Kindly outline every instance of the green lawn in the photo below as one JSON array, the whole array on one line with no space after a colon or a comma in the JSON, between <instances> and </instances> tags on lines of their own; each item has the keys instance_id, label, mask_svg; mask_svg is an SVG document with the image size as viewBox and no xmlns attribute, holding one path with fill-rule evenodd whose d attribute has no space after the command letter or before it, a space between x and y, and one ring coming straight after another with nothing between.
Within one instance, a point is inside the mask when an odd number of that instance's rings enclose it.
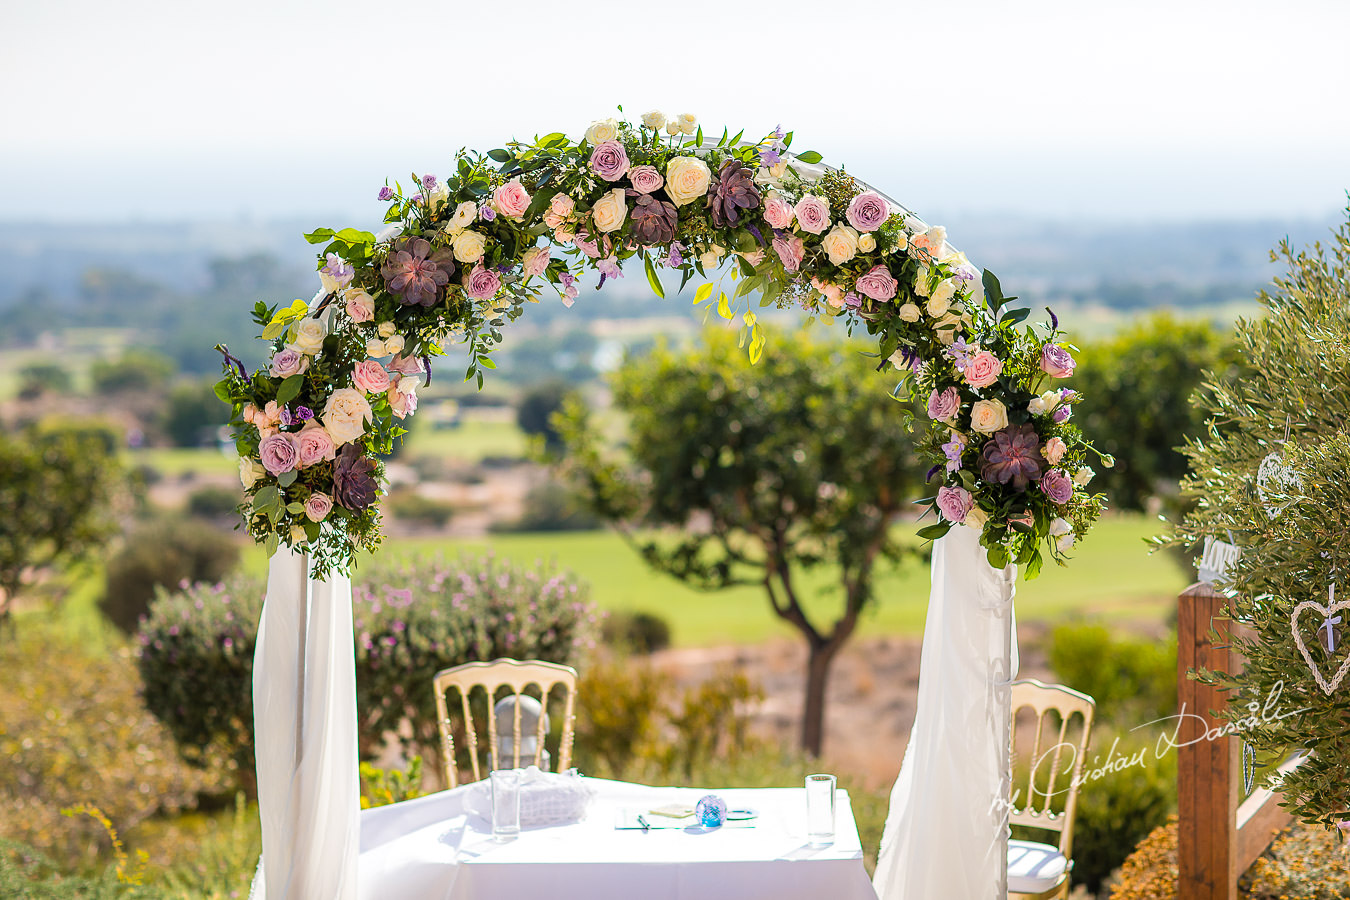
<instances>
[{"instance_id":1,"label":"green lawn","mask_svg":"<svg viewBox=\"0 0 1350 900\"><path fill-rule=\"evenodd\" d=\"M491 551L520 562L553 561L590 583L593 600L604 610L649 610L669 620L676 644L693 646L762 641L770 637L796 635L792 628L774 617L761 589L752 586L715 593L696 592L671 578L652 573L620 538L609 532L586 533L498 535L476 540L400 539L387 542L382 553L397 555ZM1156 623L1163 620L1188 579L1167 556L1149 556L1143 540L1158 531L1158 522L1139 516L1114 516L1104 519L1081 546L1069 568L1049 566L1038 580L1017 585L1017 608L1020 621L1046 621L1081 615L1125 623ZM928 569L913 562L897 571L886 571L877 582L878 604L866 614L859 635L921 634L928 600ZM829 577L825 572L803 579L812 592L811 607L822 618L833 616L840 605L838 592L827 592ZM260 549L246 554L246 565L255 572L265 571L265 560Z\"/></svg>"},{"instance_id":2,"label":"green lawn","mask_svg":"<svg viewBox=\"0 0 1350 900\"><path fill-rule=\"evenodd\" d=\"M405 451L407 457L428 456L475 462L490 456L522 457L528 448L526 436L513 421L488 421L466 418L458 427L437 429L424 424L414 428Z\"/></svg>"},{"instance_id":3,"label":"green lawn","mask_svg":"<svg viewBox=\"0 0 1350 900\"><path fill-rule=\"evenodd\" d=\"M233 453L227 454L213 448L147 448L127 451L126 460L133 466L144 465L157 471L164 477L177 478L186 474L209 475L236 474L238 470L238 459Z\"/></svg>"}]
</instances>

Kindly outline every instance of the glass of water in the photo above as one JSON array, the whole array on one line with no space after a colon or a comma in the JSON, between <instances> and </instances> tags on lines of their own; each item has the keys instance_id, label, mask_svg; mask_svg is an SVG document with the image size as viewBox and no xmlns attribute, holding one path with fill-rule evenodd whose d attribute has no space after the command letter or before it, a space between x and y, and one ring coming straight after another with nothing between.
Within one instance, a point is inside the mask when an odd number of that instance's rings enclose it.
<instances>
[{"instance_id":1,"label":"glass of water","mask_svg":"<svg viewBox=\"0 0 1350 900\"><path fill-rule=\"evenodd\" d=\"M492 824L493 839L499 842L508 842L518 837L520 832L520 773L516 770L497 770L490 773Z\"/></svg>"},{"instance_id":2,"label":"glass of water","mask_svg":"<svg viewBox=\"0 0 1350 900\"><path fill-rule=\"evenodd\" d=\"M810 846L824 846L832 844L835 838L835 807L836 777L829 774L811 774L805 778L805 788L807 812L807 839Z\"/></svg>"}]
</instances>

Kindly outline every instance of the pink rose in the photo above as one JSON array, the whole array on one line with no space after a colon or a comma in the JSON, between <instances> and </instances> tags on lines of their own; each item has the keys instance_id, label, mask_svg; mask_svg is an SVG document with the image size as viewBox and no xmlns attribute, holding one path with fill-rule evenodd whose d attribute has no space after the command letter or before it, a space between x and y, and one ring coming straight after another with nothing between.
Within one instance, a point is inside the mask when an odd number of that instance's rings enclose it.
<instances>
[{"instance_id":1,"label":"pink rose","mask_svg":"<svg viewBox=\"0 0 1350 900\"><path fill-rule=\"evenodd\" d=\"M794 216L794 211L792 206L785 197L779 194L772 194L765 203L763 212L765 220L773 229L785 229L791 226Z\"/></svg>"},{"instance_id":2,"label":"pink rose","mask_svg":"<svg viewBox=\"0 0 1350 900\"><path fill-rule=\"evenodd\" d=\"M550 199L550 211L556 215L565 218L573 213L575 204L574 200L569 195L560 192L553 195Z\"/></svg>"},{"instance_id":3,"label":"pink rose","mask_svg":"<svg viewBox=\"0 0 1350 900\"><path fill-rule=\"evenodd\" d=\"M345 310L353 322L361 323L374 321L374 300L368 292L358 289L351 289L346 293L345 302Z\"/></svg>"},{"instance_id":4,"label":"pink rose","mask_svg":"<svg viewBox=\"0 0 1350 900\"><path fill-rule=\"evenodd\" d=\"M823 282L813 276L812 281L813 286L826 297L828 303L837 308L842 305L842 289L838 286L827 282Z\"/></svg>"},{"instance_id":5,"label":"pink rose","mask_svg":"<svg viewBox=\"0 0 1350 900\"><path fill-rule=\"evenodd\" d=\"M969 359L964 369L963 373L966 380L972 387L981 388L993 384L1002 371L1004 364L989 351L981 350Z\"/></svg>"},{"instance_id":6,"label":"pink rose","mask_svg":"<svg viewBox=\"0 0 1350 900\"><path fill-rule=\"evenodd\" d=\"M320 492L314 492L306 501L304 505L304 511L307 518L312 522L318 523L324 520L332 509L333 503L329 496Z\"/></svg>"},{"instance_id":7,"label":"pink rose","mask_svg":"<svg viewBox=\"0 0 1350 900\"><path fill-rule=\"evenodd\" d=\"M273 401L268 401L264 408L261 412L255 414L255 424L262 425L275 425L280 422L281 412L280 408L274 399Z\"/></svg>"},{"instance_id":8,"label":"pink rose","mask_svg":"<svg viewBox=\"0 0 1350 900\"><path fill-rule=\"evenodd\" d=\"M408 376L419 375L424 371L420 360L413 356L406 356L399 354L393 357L388 368L389 372ZM391 377L391 383L396 380Z\"/></svg>"},{"instance_id":9,"label":"pink rose","mask_svg":"<svg viewBox=\"0 0 1350 900\"><path fill-rule=\"evenodd\" d=\"M259 449L260 460L263 466L271 475L276 476L295 468L299 460L299 443L295 434L278 432L268 436L261 441Z\"/></svg>"},{"instance_id":10,"label":"pink rose","mask_svg":"<svg viewBox=\"0 0 1350 900\"><path fill-rule=\"evenodd\" d=\"M366 393L383 393L389 387L389 372L376 360L368 359L356 365L353 374L353 382L357 388Z\"/></svg>"},{"instance_id":11,"label":"pink rose","mask_svg":"<svg viewBox=\"0 0 1350 900\"><path fill-rule=\"evenodd\" d=\"M958 524L964 523L973 505L973 496L965 488L944 486L939 488L937 496L937 504L943 517L949 521Z\"/></svg>"},{"instance_id":12,"label":"pink rose","mask_svg":"<svg viewBox=\"0 0 1350 900\"><path fill-rule=\"evenodd\" d=\"M522 218L530 206L531 196L517 178L505 183L496 188L493 194L493 204L499 214L512 218Z\"/></svg>"},{"instance_id":13,"label":"pink rose","mask_svg":"<svg viewBox=\"0 0 1350 900\"><path fill-rule=\"evenodd\" d=\"M1042 476L1039 483L1041 489L1051 501L1057 504L1064 504L1072 497L1073 487L1071 480L1061 469L1051 469Z\"/></svg>"},{"instance_id":14,"label":"pink rose","mask_svg":"<svg viewBox=\"0 0 1350 900\"><path fill-rule=\"evenodd\" d=\"M956 387L949 387L939 393L937 389L931 392L927 405L927 412L930 418L937 421L947 421L953 418L959 410L961 404L959 392Z\"/></svg>"},{"instance_id":15,"label":"pink rose","mask_svg":"<svg viewBox=\"0 0 1350 900\"><path fill-rule=\"evenodd\" d=\"M523 259L523 273L525 277L536 277L540 275L546 270L551 259L550 250L546 247L535 247L525 252Z\"/></svg>"},{"instance_id":16,"label":"pink rose","mask_svg":"<svg viewBox=\"0 0 1350 900\"><path fill-rule=\"evenodd\" d=\"M1067 446L1063 440L1057 436L1049 439L1042 448L1042 454L1050 464L1055 465L1059 464L1063 458L1067 450Z\"/></svg>"},{"instance_id":17,"label":"pink rose","mask_svg":"<svg viewBox=\"0 0 1350 900\"><path fill-rule=\"evenodd\" d=\"M797 236L788 237L778 236L773 238L772 245L786 270L792 274L798 271L804 256L804 244L803 239Z\"/></svg>"},{"instance_id":18,"label":"pink rose","mask_svg":"<svg viewBox=\"0 0 1350 900\"><path fill-rule=\"evenodd\" d=\"M309 362L308 358L297 350L289 346L275 354L272 358L269 371L271 377L284 378L305 372L308 368Z\"/></svg>"},{"instance_id":19,"label":"pink rose","mask_svg":"<svg viewBox=\"0 0 1350 900\"><path fill-rule=\"evenodd\" d=\"M850 225L861 232L876 231L889 217L890 213L887 201L874 191L866 191L852 199L846 211L846 217Z\"/></svg>"},{"instance_id":20,"label":"pink rose","mask_svg":"<svg viewBox=\"0 0 1350 900\"><path fill-rule=\"evenodd\" d=\"M1068 351L1056 344L1046 344L1042 352L1041 369L1052 377L1061 378L1067 378L1073 374L1076 362Z\"/></svg>"},{"instance_id":21,"label":"pink rose","mask_svg":"<svg viewBox=\"0 0 1350 900\"><path fill-rule=\"evenodd\" d=\"M314 420L310 420L302 430L296 434L299 455L298 468L307 468L323 461L331 461L335 458L336 448L331 436L323 426Z\"/></svg>"},{"instance_id":22,"label":"pink rose","mask_svg":"<svg viewBox=\"0 0 1350 900\"><path fill-rule=\"evenodd\" d=\"M882 301L889 300L897 296L898 284L884 265L878 265L858 279L855 286L858 291L875 300Z\"/></svg>"},{"instance_id":23,"label":"pink rose","mask_svg":"<svg viewBox=\"0 0 1350 900\"><path fill-rule=\"evenodd\" d=\"M388 390L387 397L394 415L400 419L415 412L417 405L417 397L414 391L404 391L400 389L400 383L396 382Z\"/></svg>"},{"instance_id":24,"label":"pink rose","mask_svg":"<svg viewBox=\"0 0 1350 900\"><path fill-rule=\"evenodd\" d=\"M806 232L814 234L821 234L830 224L830 214L828 204L820 198L810 194L805 194L793 209L800 229Z\"/></svg>"},{"instance_id":25,"label":"pink rose","mask_svg":"<svg viewBox=\"0 0 1350 900\"><path fill-rule=\"evenodd\" d=\"M547 227L556 231L565 223L565 217L559 216L550 210L545 212L542 218Z\"/></svg>"},{"instance_id":26,"label":"pink rose","mask_svg":"<svg viewBox=\"0 0 1350 900\"><path fill-rule=\"evenodd\" d=\"M605 141L595 147L591 155L589 163L591 170L606 181L613 182L623 177L629 171L629 161L624 146L617 141Z\"/></svg>"},{"instance_id":27,"label":"pink rose","mask_svg":"<svg viewBox=\"0 0 1350 900\"><path fill-rule=\"evenodd\" d=\"M475 300L485 300L493 298L500 287L500 278L497 272L480 264L474 268L465 286L466 295Z\"/></svg>"},{"instance_id":28,"label":"pink rose","mask_svg":"<svg viewBox=\"0 0 1350 900\"><path fill-rule=\"evenodd\" d=\"M664 184L664 178L656 167L649 165L641 165L631 168L628 174L634 189L643 194L650 194L661 188Z\"/></svg>"}]
</instances>

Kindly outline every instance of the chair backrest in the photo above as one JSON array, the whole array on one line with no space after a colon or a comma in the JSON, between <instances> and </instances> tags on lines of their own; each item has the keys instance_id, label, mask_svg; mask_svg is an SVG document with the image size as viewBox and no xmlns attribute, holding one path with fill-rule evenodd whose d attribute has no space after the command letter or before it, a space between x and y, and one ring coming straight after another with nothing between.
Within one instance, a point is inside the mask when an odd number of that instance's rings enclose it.
<instances>
[{"instance_id":1,"label":"chair backrest","mask_svg":"<svg viewBox=\"0 0 1350 900\"><path fill-rule=\"evenodd\" d=\"M538 716L533 753L522 762L522 739L521 726L522 694L528 685L537 685L541 691L540 703L547 708L550 691L561 685L566 696L557 771L569 768L574 732L574 707L577 673L572 667L548 662L499 659L491 662L472 662L444 670L433 676L447 787L457 787L458 776L453 735L454 725L449 715L446 694L453 687L460 693L468 754L475 782L483 777L480 767L478 737L470 705L470 694L475 687L481 687L486 691L489 770L503 767L498 757L499 744L495 709L497 692L503 687L509 688L515 697L510 746L512 750L511 769L530 764L543 767L547 715Z\"/></svg>"},{"instance_id":2,"label":"chair backrest","mask_svg":"<svg viewBox=\"0 0 1350 900\"><path fill-rule=\"evenodd\" d=\"M1049 685L1030 679L1012 683L1013 747L1017 747L1016 713L1029 707L1034 713L1036 723L1024 804L1016 782L1010 818L1011 824L1056 831L1060 834L1059 851L1071 859L1073 828L1078 790L1088 748L1096 703L1092 697L1061 685ZM1070 741L1070 721L1076 715L1082 715L1082 726L1077 741ZM1059 725L1046 727L1051 711L1057 714ZM1054 800L1064 795L1062 810Z\"/></svg>"}]
</instances>

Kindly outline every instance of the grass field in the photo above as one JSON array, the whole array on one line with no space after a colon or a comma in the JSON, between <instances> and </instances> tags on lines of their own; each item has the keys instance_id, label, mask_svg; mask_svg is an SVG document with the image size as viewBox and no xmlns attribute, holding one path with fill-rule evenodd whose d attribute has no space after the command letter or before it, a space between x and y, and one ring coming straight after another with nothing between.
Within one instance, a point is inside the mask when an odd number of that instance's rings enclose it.
<instances>
[{"instance_id":1,"label":"grass field","mask_svg":"<svg viewBox=\"0 0 1350 900\"><path fill-rule=\"evenodd\" d=\"M424 456L475 462L491 456L522 457L527 451L527 437L513 421L493 421L466 417L459 427L435 429L424 425L415 428L411 435L405 452L407 457Z\"/></svg>"},{"instance_id":2,"label":"grass field","mask_svg":"<svg viewBox=\"0 0 1350 900\"><path fill-rule=\"evenodd\" d=\"M519 562L552 561L588 582L596 605L608 610L643 610L659 614L670 621L674 643L687 646L755 642L796 633L773 615L761 588L743 587L715 593L700 593L671 578L653 573L621 539L608 531L583 533L498 535L476 540L400 539L386 544L382 553L397 555L480 553L490 551ZM1158 530L1158 523L1140 516L1114 516L1105 518L1078 550L1071 567L1048 566L1040 578L1017 586L1017 612L1021 621L1049 621L1081 616L1126 624L1163 622L1188 579L1167 556L1149 555L1143 541ZM885 572L877 581L878 603L865 615L859 635L921 634L928 600L928 568L912 561L899 569ZM840 607L840 597L823 570L804 579L812 594L810 609L829 624ZM249 549L244 562L253 572L264 573L267 563L261 550Z\"/></svg>"}]
</instances>

